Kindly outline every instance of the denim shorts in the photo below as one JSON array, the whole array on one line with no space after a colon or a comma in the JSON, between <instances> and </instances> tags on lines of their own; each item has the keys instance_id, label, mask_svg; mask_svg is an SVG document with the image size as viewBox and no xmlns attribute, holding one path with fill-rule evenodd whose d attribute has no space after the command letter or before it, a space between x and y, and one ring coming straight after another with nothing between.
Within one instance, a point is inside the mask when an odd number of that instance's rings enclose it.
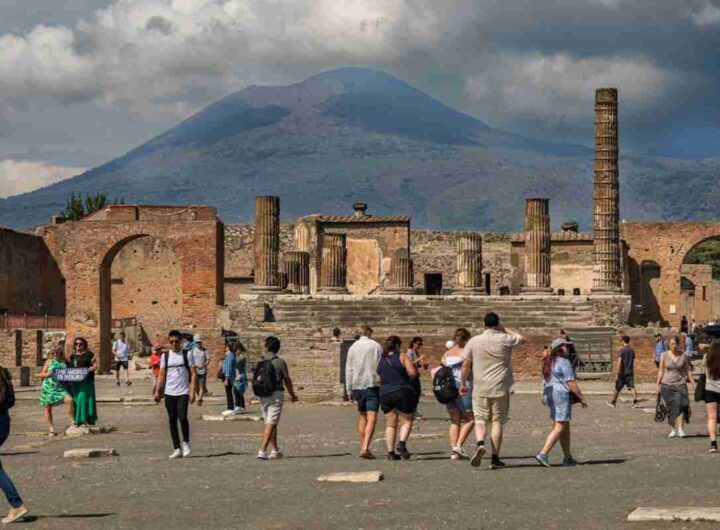
<instances>
[{"instance_id":1,"label":"denim shorts","mask_svg":"<svg viewBox=\"0 0 720 530\"><path fill-rule=\"evenodd\" d=\"M473 411L472 402L472 396L469 391L466 395L459 395L453 400L445 404L447 410L457 409L464 413L471 412Z\"/></svg>"},{"instance_id":2,"label":"denim shorts","mask_svg":"<svg viewBox=\"0 0 720 530\"><path fill-rule=\"evenodd\" d=\"M360 413L370 412L378 412L380 407L379 392L379 387L371 387L369 388L361 389L352 391L353 400L357 403L357 408Z\"/></svg>"}]
</instances>

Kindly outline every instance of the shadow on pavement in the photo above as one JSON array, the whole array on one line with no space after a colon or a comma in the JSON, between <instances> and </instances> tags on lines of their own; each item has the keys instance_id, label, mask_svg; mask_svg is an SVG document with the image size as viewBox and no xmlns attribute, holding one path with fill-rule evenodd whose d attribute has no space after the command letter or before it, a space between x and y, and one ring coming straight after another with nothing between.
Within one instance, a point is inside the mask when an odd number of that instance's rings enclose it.
<instances>
[{"instance_id":1,"label":"shadow on pavement","mask_svg":"<svg viewBox=\"0 0 720 530\"><path fill-rule=\"evenodd\" d=\"M620 459L609 459L597 460L579 461L577 468L578 467L584 466L605 465L615 465L624 463L627 459L618 458ZM536 462L530 463L508 465L505 469L534 468L543 468L540 464ZM566 467L561 464L557 464L554 464L550 467L557 468Z\"/></svg>"},{"instance_id":2,"label":"shadow on pavement","mask_svg":"<svg viewBox=\"0 0 720 530\"><path fill-rule=\"evenodd\" d=\"M27 523L34 522L41 519L70 519L103 518L118 515L115 513L90 513L86 514L68 514L46 515L27 515L21 520L15 522L17 523Z\"/></svg>"},{"instance_id":3,"label":"shadow on pavement","mask_svg":"<svg viewBox=\"0 0 720 530\"><path fill-rule=\"evenodd\" d=\"M204 455L198 455L186 457L190 459L197 458L217 458L227 456L245 456L253 454L249 452L238 452L229 451L221 453Z\"/></svg>"},{"instance_id":4,"label":"shadow on pavement","mask_svg":"<svg viewBox=\"0 0 720 530\"><path fill-rule=\"evenodd\" d=\"M41 452L37 451L13 451L11 452L6 452L0 453L0 457L13 456L23 455L38 454Z\"/></svg>"},{"instance_id":5,"label":"shadow on pavement","mask_svg":"<svg viewBox=\"0 0 720 530\"><path fill-rule=\"evenodd\" d=\"M285 456L284 459L301 459L318 458L339 457L350 456L353 454L349 452L342 453L327 454L307 455L299 455Z\"/></svg>"}]
</instances>

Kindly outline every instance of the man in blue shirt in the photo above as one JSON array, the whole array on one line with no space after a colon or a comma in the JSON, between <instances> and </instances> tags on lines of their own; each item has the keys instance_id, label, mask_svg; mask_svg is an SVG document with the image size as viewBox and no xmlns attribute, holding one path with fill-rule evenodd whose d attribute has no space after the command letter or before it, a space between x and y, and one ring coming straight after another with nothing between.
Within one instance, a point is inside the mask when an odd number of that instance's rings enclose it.
<instances>
[{"instance_id":1,"label":"man in blue shirt","mask_svg":"<svg viewBox=\"0 0 720 530\"><path fill-rule=\"evenodd\" d=\"M654 347L654 362L657 368L659 367L660 359L661 355L669 349L667 342L663 339L661 334L657 333L655 336L656 341Z\"/></svg>"},{"instance_id":2,"label":"man in blue shirt","mask_svg":"<svg viewBox=\"0 0 720 530\"><path fill-rule=\"evenodd\" d=\"M695 354L695 346L692 337L689 333L686 333L684 342L685 346L685 353L689 360L693 358Z\"/></svg>"}]
</instances>

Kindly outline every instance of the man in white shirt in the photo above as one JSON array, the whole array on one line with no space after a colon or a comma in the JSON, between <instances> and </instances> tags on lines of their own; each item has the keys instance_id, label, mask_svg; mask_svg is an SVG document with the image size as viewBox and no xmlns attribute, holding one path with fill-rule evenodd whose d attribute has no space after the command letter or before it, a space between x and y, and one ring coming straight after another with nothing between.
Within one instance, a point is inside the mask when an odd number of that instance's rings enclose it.
<instances>
[{"instance_id":1,"label":"man in white shirt","mask_svg":"<svg viewBox=\"0 0 720 530\"><path fill-rule=\"evenodd\" d=\"M375 459L370 449L380 403L379 398L379 385L377 373L377 369L383 350L379 343L371 339L373 331L370 326L365 325L359 338L349 349L346 362L345 377L347 393L352 401L356 402L359 414L358 425L358 432L361 444L360 449L360 457L366 459Z\"/></svg>"},{"instance_id":2,"label":"man in white shirt","mask_svg":"<svg viewBox=\"0 0 720 530\"><path fill-rule=\"evenodd\" d=\"M466 383L472 370L473 384L472 398L477 448L471 462L472 466L478 467L485 453L485 441L487 424L491 424L492 469L501 468L506 465L499 458L503 434L503 427L508 418L510 402L510 390L514 382L511 363L512 348L526 341L521 335L505 328L500 323L498 315L491 312L484 316L485 331L481 334L472 337L465 347L462 354L464 359L461 372L460 394L465 395L468 391Z\"/></svg>"},{"instance_id":3,"label":"man in white shirt","mask_svg":"<svg viewBox=\"0 0 720 530\"><path fill-rule=\"evenodd\" d=\"M125 382L127 386L131 385L129 370L129 359L130 347L128 343L124 332L120 332L119 339L114 342L112 349L114 357L114 363L116 371L116 382L117 386L120 386L120 369L125 368Z\"/></svg>"},{"instance_id":4,"label":"man in white shirt","mask_svg":"<svg viewBox=\"0 0 720 530\"><path fill-rule=\"evenodd\" d=\"M165 403L170 425L170 432L174 448L173 452L168 458L173 459L191 456L189 421L188 422L188 406L193 403L195 399L196 369L193 363L192 355L181 349L181 335L179 331L174 330L169 333L168 340L170 344L170 348L161 358L158 382L155 393L155 401L159 402L164 394ZM178 421L182 432L182 445L178 429Z\"/></svg>"},{"instance_id":5,"label":"man in white shirt","mask_svg":"<svg viewBox=\"0 0 720 530\"><path fill-rule=\"evenodd\" d=\"M203 398L207 391L206 383L207 381L207 371L210 361L210 357L208 351L204 346L202 334L194 334L193 341L194 346L191 351L191 355L193 359L193 363L196 368L197 375L196 390L198 398L198 405L203 406Z\"/></svg>"}]
</instances>

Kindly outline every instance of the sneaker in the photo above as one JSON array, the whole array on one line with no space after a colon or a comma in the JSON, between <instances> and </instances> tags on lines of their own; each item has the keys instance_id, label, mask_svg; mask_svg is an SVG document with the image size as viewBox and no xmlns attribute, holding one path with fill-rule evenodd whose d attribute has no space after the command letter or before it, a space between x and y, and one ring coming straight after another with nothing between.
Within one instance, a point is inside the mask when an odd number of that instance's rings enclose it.
<instances>
[{"instance_id":1,"label":"sneaker","mask_svg":"<svg viewBox=\"0 0 720 530\"><path fill-rule=\"evenodd\" d=\"M496 456L493 456L491 460L490 467L490 469L501 469L506 467L506 464Z\"/></svg>"},{"instance_id":2,"label":"sneaker","mask_svg":"<svg viewBox=\"0 0 720 530\"><path fill-rule=\"evenodd\" d=\"M535 457L535 458L542 466L547 467L551 467L551 465L549 461L548 455L542 453L538 453Z\"/></svg>"},{"instance_id":3,"label":"sneaker","mask_svg":"<svg viewBox=\"0 0 720 530\"><path fill-rule=\"evenodd\" d=\"M240 407L235 407L233 411L235 415L236 414L243 414L246 412L244 408Z\"/></svg>"},{"instance_id":4,"label":"sneaker","mask_svg":"<svg viewBox=\"0 0 720 530\"><path fill-rule=\"evenodd\" d=\"M222 416L229 416L234 415L237 413L233 410L231 410L229 409L222 412L221 413Z\"/></svg>"},{"instance_id":5,"label":"sneaker","mask_svg":"<svg viewBox=\"0 0 720 530\"><path fill-rule=\"evenodd\" d=\"M181 449L177 448L179 449L175 449L173 453L167 458L172 459L182 458L183 455Z\"/></svg>"},{"instance_id":6,"label":"sneaker","mask_svg":"<svg viewBox=\"0 0 720 530\"><path fill-rule=\"evenodd\" d=\"M130 386L132 385L132 381L127 381L126 384L126 386Z\"/></svg>"},{"instance_id":7,"label":"sneaker","mask_svg":"<svg viewBox=\"0 0 720 530\"><path fill-rule=\"evenodd\" d=\"M683 429L681 428L677 430L677 436L681 438L685 438L687 436Z\"/></svg>"},{"instance_id":8,"label":"sneaker","mask_svg":"<svg viewBox=\"0 0 720 530\"><path fill-rule=\"evenodd\" d=\"M396 452L400 455L402 459L408 460L411 458L411 454L407 449L406 444L403 443L399 443L396 448Z\"/></svg>"},{"instance_id":9,"label":"sneaker","mask_svg":"<svg viewBox=\"0 0 720 530\"><path fill-rule=\"evenodd\" d=\"M119 388L120 385L120 382L118 381L117 380L116 384Z\"/></svg>"},{"instance_id":10,"label":"sneaker","mask_svg":"<svg viewBox=\"0 0 720 530\"><path fill-rule=\"evenodd\" d=\"M270 453L270 459L282 459L284 456L282 451L278 449L272 449Z\"/></svg>"},{"instance_id":11,"label":"sneaker","mask_svg":"<svg viewBox=\"0 0 720 530\"><path fill-rule=\"evenodd\" d=\"M563 458L563 463L562 465L566 467L574 467L580 464L571 456Z\"/></svg>"},{"instance_id":12,"label":"sneaker","mask_svg":"<svg viewBox=\"0 0 720 530\"><path fill-rule=\"evenodd\" d=\"M718 451L717 446L714 446L712 444L708 452L711 453L717 453Z\"/></svg>"},{"instance_id":13,"label":"sneaker","mask_svg":"<svg viewBox=\"0 0 720 530\"><path fill-rule=\"evenodd\" d=\"M189 443L187 442L182 442L182 456L185 458L191 456L191 448Z\"/></svg>"},{"instance_id":14,"label":"sneaker","mask_svg":"<svg viewBox=\"0 0 720 530\"><path fill-rule=\"evenodd\" d=\"M371 451L367 450L359 454L360 458L364 459L373 460L377 458L375 456Z\"/></svg>"},{"instance_id":15,"label":"sneaker","mask_svg":"<svg viewBox=\"0 0 720 530\"><path fill-rule=\"evenodd\" d=\"M459 447L453 447L452 449L452 453L456 455L459 459L467 459L470 457L465 452L462 446L457 446Z\"/></svg>"},{"instance_id":16,"label":"sneaker","mask_svg":"<svg viewBox=\"0 0 720 530\"><path fill-rule=\"evenodd\" d=\"M640 408L640 403L639 401L635 401L634 403L633 401L632 408L635 409Z\"/></svg>"},{"instance_id":17,"label":"sneaker","mask_svg":"<svg viewBox=\"0 0 720 530\"><path fill-rule=\"evenodd\" d=\"M450 459L454 461L462 459L461 458L461 457L453 451L452 453L451 451Z\"/></svg>"},{"instance_id":18,"label":"sneaker","mask_svg":"<svg viewBox=\"0 0 720 530\"><path fill-rule=\"evenodd\" d=\"M199 399L198 402L198 406L203 406L203 399Z\"/></svg>"},{"instance_id":19,"label":"sneaker","mask_svg":"<svg viewBox=\"0 0 720 530\"><path fill-rule=\"evenodd\" d=\"M482 461L483 456L485 455L486 449L484 445L479 445L476 450L471 460L470 459L471 466L475 467L479 467Z\"/></svg>"},{"instance_id":20,"label":"sneaker","mask_svg":"<svg viewBox=\"0 0 720 530\"><path fill-rule=\"evenodd\" d=\"M269 457L267 452L265 451L259 450L257 456L258 459L265 460L269 460Z\"/></svg>"},{"instance_id":21,"label":"sneaker","mask_svg":"<svg viewBox=\"0 0 720 530\"><path fill-rule=\"evenodd\" d=\"M615 403L611 401L605 401L605 403L608 407L615 408L616 408L616 403Z\"/></svg>"},{"instance_id":22,"label":"sneaker","mask_svg":"<svg viewBox=\"0 0 720 530\"><path fill-rule=\"evenodd\" d=\"M15 508L11 508L6 517L1 520L3 524L8 524L17 521L22 518L28 513L28 509L23 505L19 506L21 507Z\"/></svg>"},{"instance_id":23,"label":"sneaker","mask_svg":"<svg viewBox=\"0 0 720 530\"><path fill-rule=\"evenodd\" d=\"M389 452L387 456L387 459L391 461L396 461L401 460L402 457L398 454L394 452Z\"/></svg>"},{"instance_id":24,"label":"sneaker","mask_svg":"<svg viewBox=\"0 0 720 530\"><path fill-rule=\"evenodd\" d=\"M671 429L671 430L668 436L669 438L673 438L677 436L675 429Z\"/></svg>"}]
</instances>

